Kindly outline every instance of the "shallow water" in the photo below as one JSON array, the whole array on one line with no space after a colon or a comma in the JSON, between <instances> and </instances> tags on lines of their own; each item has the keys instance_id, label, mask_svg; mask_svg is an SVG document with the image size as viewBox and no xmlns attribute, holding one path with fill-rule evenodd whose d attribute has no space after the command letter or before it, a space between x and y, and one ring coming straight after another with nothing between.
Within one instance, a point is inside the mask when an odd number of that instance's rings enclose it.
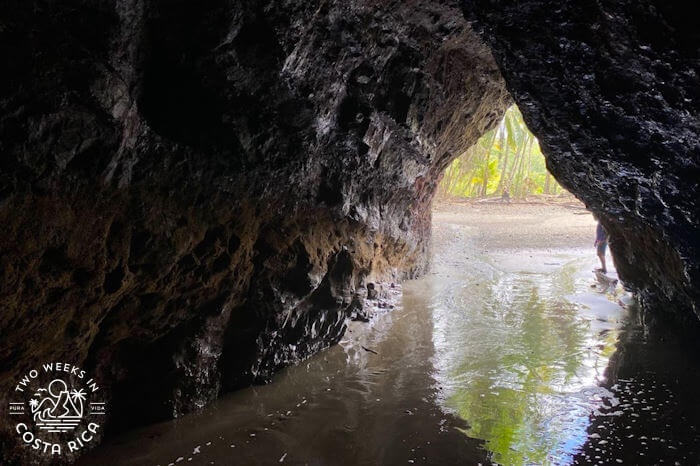
<instances>
[{"instance_id":1,"label":"shallow water","mask_svg":"<svg viewBox=\"0 0 700 466\"><path fill-rule=\"evenodd\" d=\"M619 336L639 354L646 343L618 301L623 294L592 288L595 259L590 248L507 250L485 250L477 230L465 225L445 223L437 226L432 271L426 277L406 283L396 309L382 312L369 324L353 323L342 343L278 374L271 385L250 388L227 395L203 411L172 421L138 429L108 441L82 461L86 464L285 464L537 464L644 462L648 457L695 464L697 439L689 421L664 417L674 396L676 409L685 409L690 401L680 393L687 390L669 364L657 359L657 370L646 363L633 364L618 357L615 363L630 369L614 370L614 381L605 376ZM664 422L648 421L649 430L633 417L638 412ZM672 373L657 385L652 383L660 366ZM641 437L662 439L677 450L659 448L660 440L646 442ZM640 457L641 442L650 443L647 458ZM646 431L660 428L657 424L669 425L662 435ZM686 361L683 374L696 362ZM662 357L675 360L674 350ZM628 440L622 432L635 432ZM687 417L697 419L696 409Z\"/></svg>"}]
</instances>

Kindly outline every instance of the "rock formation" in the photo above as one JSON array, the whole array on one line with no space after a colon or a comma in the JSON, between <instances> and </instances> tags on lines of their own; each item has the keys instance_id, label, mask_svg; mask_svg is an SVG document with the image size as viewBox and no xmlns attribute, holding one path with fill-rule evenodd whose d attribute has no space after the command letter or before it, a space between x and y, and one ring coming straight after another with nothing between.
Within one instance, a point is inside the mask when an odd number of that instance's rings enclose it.
<instances>
[{"instance_id":1,"label":"rock formation","mask_svg":"<svg viewBox=\"0 0 700 466\"><path fill-rule=\"evenodd\" d=\"M456 3L435 4L427 1L390 2L220 1L203 5L185 0L170 2L124 0L59 4L25 0L13 2L0 25L0 43L6 64L0 98L0 224L0 335L0 393L6 393L20 375L46 361L64 361L81 366L98 379L107 392L111 430L174 416L202 406L223 391L266 380L278 369L337 341L343 335L345 317L362 310L367 291L381 299L383 286L424 271L430 230L430 200L446 164L496 124L511 101L491 53L471 31Z\"/></svg>"}]
</instances>

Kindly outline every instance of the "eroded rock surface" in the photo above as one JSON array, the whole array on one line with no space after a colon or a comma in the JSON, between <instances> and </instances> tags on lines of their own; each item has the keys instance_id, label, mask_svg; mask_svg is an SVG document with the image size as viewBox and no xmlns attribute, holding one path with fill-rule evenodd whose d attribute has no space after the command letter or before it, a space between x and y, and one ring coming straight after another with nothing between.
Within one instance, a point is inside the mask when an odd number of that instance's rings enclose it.
<instances>
[{"instance_id":1,"label":"eroded rock surface","mask_svg":"<svg viewBox=\"0 0 700 466\"><path fill-rule=\"evenodd\" d=\"M510 100L491 54L470 30L456 4L412 0L407 2L219 1L202 4L189 1L76 1L69 4L11 0L0 22L0 48L5 59L0 98L0 388L3 398L18 376L45 361L66 361L83 367L98 379L107 393L111 429L173 416L206 404L224 390L266 380L276 370L340 339L346 317L362 306L369 286L374 297L387 284L422 272L430 227L429 204L441 172L451 160L497 123Z\"/></svg>"},{"instance_id":2,"label":"eroded rock surface","mask_svg":"<svg viewBox=\"0 0 700 466\"><path fill-rule=\"evenodd\" d=\"M700 171L700 120L698 114L700 87L698 47L700 36L696 21L684 2L642 1L564 2L498 2L462 1L463 9L492 48L508 86L527 123L540 140L550 170L561 184L581 198L599 215L611 235L611 247L621 279L638 291L647 310L646 317L658 321L678 321L696 326L700 308L700 210L698 206Z\"/></svg>"}]
</instances>

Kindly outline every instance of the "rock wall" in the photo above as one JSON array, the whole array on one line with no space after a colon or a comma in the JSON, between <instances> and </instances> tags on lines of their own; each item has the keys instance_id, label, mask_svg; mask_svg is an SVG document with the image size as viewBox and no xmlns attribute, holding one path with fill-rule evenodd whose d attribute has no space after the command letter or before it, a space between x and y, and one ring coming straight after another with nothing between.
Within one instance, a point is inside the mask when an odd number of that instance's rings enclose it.
<instances>
[{"instance_id":1,"label":"rock wall","mask_svg":"<svg viewBox=\"0 0 700 466\"><path fill-rule=\"evenodd\" d=\"M274 371L340 339L346 316L362 312L368 287L380 298L383 285L424 271L430 228L429 203L446 164L498 122L510 99L490 52L471 31L456 4L421 1L270 1L216 0L205 7L193 1L119 0L55 2L10 0L0 21L0 49L5 58L0 93L0 395L3 400L19 375L46 361L67 361L88 370L106 390L112 430L177 415L202 406L225 390L267 380Z\"/></svg>"},{"instance_id":2,"label":"rock wall","mask_svg":"<svg viewBox=\"0 0 700 466\"><path fill-rule=\"evenodd\" d=\"M621 279L638 291L645 306L648 323L676 321L696 328L700 305L700 217L698 181L700 177L700 121L698 113L700 90L698 45L700 33L686 2L642 1L559 2L533 1L522 2L462 1L463 10L491 47L511 93L531 130L539 137L550 170L560 183L596 211L611 236L611 247Z\"/></svg>"}]
</instances>

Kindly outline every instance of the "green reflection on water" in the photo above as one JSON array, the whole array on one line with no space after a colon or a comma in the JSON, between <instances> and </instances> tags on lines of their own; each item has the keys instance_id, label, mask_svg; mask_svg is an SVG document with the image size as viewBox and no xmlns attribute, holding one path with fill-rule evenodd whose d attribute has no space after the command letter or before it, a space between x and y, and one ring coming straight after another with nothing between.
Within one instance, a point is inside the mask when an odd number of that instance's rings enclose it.
<instances>
[{"instance_id":1,"label":"green reflection on water","mask_svg":"<svg viewBox=\"0 0 700 466\"><path fill-rule=\"evenodd\" d=\"M567 301L564 296L576 292L575 265L570 263L555 274L541 276L533 275L502 276L491 285L482 287L479 298L468 296L462 330L448 330L454 336L466 332L466 346L478 345L479 351L465 350L453 362L448 376L454 381L451 394L446 401L447 406L457 412L470 426L465 432L468 436L483 439L495 462L502 464L546 464L554 458L562 458L555 453L574 436L585 436L583 424L587 422L588 410L576 405L569 396L584 387L595 385L595 376L600 373L615 346L617 331L593 332L589 321L580 317L580 306ZM560 429L562 420L552 421L566 416L579 418L562 421L570 429ZM464 293L473 294L473 287L465 287Z\"/></svg>"}]
</instances>

